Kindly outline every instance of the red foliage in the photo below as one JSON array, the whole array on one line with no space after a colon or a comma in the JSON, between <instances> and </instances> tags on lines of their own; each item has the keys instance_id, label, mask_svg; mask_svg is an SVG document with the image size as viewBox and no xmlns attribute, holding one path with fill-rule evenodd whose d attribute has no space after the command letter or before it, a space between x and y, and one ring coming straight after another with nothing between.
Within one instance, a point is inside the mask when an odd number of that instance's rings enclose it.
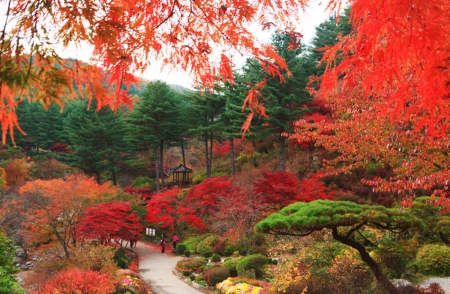
<instances>
[{"instance_id":1,"label":"red foliage","mask_svg":"<svg viewBox=\"0 0 450 294\"><path fill-rule=\"evenodd\" d=\"M183 201L183 196L181 195L182 189L174 188L176 189L171 189L158 193L148 202L147 211L147 221L152 224L157 224L164 228L170 228L173 230L177 230L179 224L186 223L192 226L200 228L205 228L201 218L197 216L195 210L186 206L186 201Z\"/></svg>"},{"instance_id":2,"label":"red foliage","mask_svg":"<svg viewBox=\"0 0 450 294\"><path fill-rule=\"evenodd\" d=\"M7 167L5 168L7 185L10 186L23 182L27 176L29 171L27 167L26 162L24 159L14 159L9 162L9 163Z\"/></svg>"},{"instance_id":3,"label":"red foliage","mask_svg":"<svg viewBox=\"0 0 450 294\"><path fill-rule=\"evenodd\" d=\"M152 198L153 194L153 193L150 188L133 188L128 186L124 188L124 192L126 192L132 194L138 194L145 200L149 200Z\"/></svg>"},{"instance_id":4,"label":"red foliage","mask_svg":"<svg viewBox=\"0 0 450 294\"><path fill-rule=\"evenodd\" d=\"M311 177L300 182L300 190L297 196L295 197L297 201L309 202L320 199L327 199L331 200L335 199L334 191L328 191L325 186L320 180L322 176L319 172L315 174L311 175Z\"/></svg>"},{"instance_id":5,"label":"red foliage","mask_svg":"<svg viewBox=\"0 0 450 294\"><path fill-rule=\"evenodd\" d=\"M194 209L201 215L213 212L217 206L219 202L221 197L226 197L229 195L233 194L236 188L233 184L231 179L224 177L213 177L205 180L201 183L191 188L188 193L185 200L189 203L189 207Z\"/></svg>"},{"instance_id":6,"label":"red foliage","mask_svg":"<svg viewBox=\"0 0 450 294\"><path fill-rule=\"evenodd\" d=\"M263 195L263 202L278 209L292 203L296 201L296 197L298 194L300 186L299 184L299 180L294 173L280 170L272 173L267 171L262 171L263 179L254 182L254 191L255 193Z\"/></svg>"},{"instance_id":7,"label":"red foliage","mask_svg":"<svg viewBox=\"0 0 450 294\"><path fill-rule=\"evenodd\" d=\"M74 151L70 149L67 149L68 145L69 144L65 143L57 142L56 144L51 147L50 146L50 150L54 153L70 153Z\"/></svg>"},{"instance_id":8,"label":"red foliage","mask_svg":"<svg viewBox=\"0 0 450 294\"><path fill-rule=\"evenodd\" d=\"M84 270L76 268L71 268L60 272L53 277L50 281L47 281L45 285L41 286L37 292L31 292L37 294L60 293L79 293L102 294L109 294L114 292L115 288L115 283L110 275L88 270Z\"/></svg>"},{"instance_id":9,"label":"red foliage","mask_svg":"<svg viewBox=\"0 0 450 294\"><path fill-rule=\"evenodd\" d=\"M79 224L77 232L77 239L97 239L102 244L107 244L114 240L138 240L142 235L143 231L143 227L139 222L140 218L136 213L132 212L130 203L125 202L113 202L109 203L104 203L93 206L87 209L84 217Z\"/></svg>"},{"instance_id":10,"label":"red foliage","mask_svg":"<svg viewBox=\"0 0 450 294\"><path fill-rule=\"evenodd\" d=\"M230 142L228 141L226 141L221 144L217 144L213 145L213 154L216 156L225 156L229 155L230 149Z\"/></svg>"}]
</instances>

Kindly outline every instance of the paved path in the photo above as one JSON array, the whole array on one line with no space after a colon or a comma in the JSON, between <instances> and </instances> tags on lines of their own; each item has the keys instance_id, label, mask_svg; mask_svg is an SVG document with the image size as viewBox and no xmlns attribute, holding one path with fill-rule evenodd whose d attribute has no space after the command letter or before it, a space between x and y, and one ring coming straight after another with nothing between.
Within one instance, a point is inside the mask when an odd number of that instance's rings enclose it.
<instances>
[{"instance_id":1,"label":"paved path","mask_svg":"<svg viewBox=\"0 0 450 294\"><path fill-rule=\"evenodd\" d=\"M151 284L152 291L156 294L202 294L204 293L190 286L179 279L174 273L176 263L182 258L169 253L162 253L151 246L141 242L137 242L137 247L131 249L139 255L139 272L142 279L146 282Z\"/></svg>"}]
</instances>

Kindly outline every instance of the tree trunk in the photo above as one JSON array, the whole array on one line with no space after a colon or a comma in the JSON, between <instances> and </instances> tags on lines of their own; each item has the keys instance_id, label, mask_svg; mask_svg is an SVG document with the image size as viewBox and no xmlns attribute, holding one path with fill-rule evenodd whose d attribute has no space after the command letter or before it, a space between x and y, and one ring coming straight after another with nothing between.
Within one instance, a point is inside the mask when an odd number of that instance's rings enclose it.
<instances>
[{"instance_id":1,"label":"tree trunk","mask_svg":"<svg viewBox=\"0 0 450 294\"><path fill-rule=\"evenodd\" d=\"M253 164L256 169L258 167L258 163L255 156L253 155L252 157L253 157ZM253 154L254 154L255 154L256 150L256 142L253 138L252 144L253 150Z\"/></svg>"},{"instance_id":2,"label":"tree trunk","mask_svg":"<svg viewBox=\"0 0 450 294\"><path fill-rule=\"evenodd\" d=\"M362 259L371 269L375 276L375 277L380 284L386 291L386 293L391 294L399 294L399 292L386 276L383 274L381 269L375 260L371 258L369 254L366 250L364 246L353 240L347 238L338 234L337 228L332 228L332 234L335 240L353 248L358 251Z\"/></svg>"},{"instance_id":3,"label":"tree trunk","mask_svg":"<svg viewBox=\"0 0 450 294\"><path fill-rule=\"evenodd\" d=\"M164 180L165 176L164 165L163 154L163 150L164 142L161 141L160 144L160 157L159 155L160 160L161 172L161 189L163 189L165 188L165 184Z\"/></svg>"},{"instance_id":4,"label":"tree trunk","mask_svg":"<svg viewBox=\"0 0 450 294\"><path fill-rule=\"evenodd\" d=\"M280 146L280 170L286 170L286 140L285 138L280 136L279 144Z\"/></svg>"},{"instance_id":5,"label":"tree trunk","mask_svg":"<svg viewBox=\"0 0 450 294\"><path fill-rule=\"evenodd\" d=\"M99 184L100 186L101 182L100 184L101 179L100 172L95 172L95 177L97 184Z\"/></svg>"},{"instance_id":6,"label":"tree trunk","mask_svg":"<svg viewBox=\"0 0 450 294\"><path fill-rule=\"evenodd\" d=\"M185 150L184 147L184 139L182 139L181 144L181 145L182 161L184 166L186 166Z\"/></svg>"},{"instance_id":7,"label":"tree trunk","mask_svg":"<svg viewBox=\"0 0 450 294\"><path fill-rule=\"evenodd\" d=\"M155 164L156 178L156 191L159 192L160 190L159 173L159 158L158 145L156 145L155 150L155 154L156 160Z\"/></svg>"},{"instance_id":8,"label":"tree trunk","mask_svg":"<svg viewBox=\"0 0 450 294\"><path fill-rule=\"evenodd\" d=\"M210 134L209 152L209 162L210 176L212 172L213 153L213 140L214 136L212 130Z\"/></svg>"},{"instance_id":9,"label":"tree trunk","mask_svg":"<svg viewBox=\"0 0 450 294\"><path fill-rule=\"evenodd\" d=\"M234 147L234 138L231 137L229 140L230 144L230 154L231 172L231 176L233 177L235 173L235 164Z\"/></svg>"},{"instance_id":10,"label":"tree trunk","mask_svg":"<svg viewBox=\"0 0 450 294\"><path fill-rule=\"evenodd\" d=\"M209 161L209 156L208 139L208 134L206 131L204 134L205 152L206 170L206 175L208 179L211 175L211 168L209 164L210 160Z\"/></svg>"}]
</instances>

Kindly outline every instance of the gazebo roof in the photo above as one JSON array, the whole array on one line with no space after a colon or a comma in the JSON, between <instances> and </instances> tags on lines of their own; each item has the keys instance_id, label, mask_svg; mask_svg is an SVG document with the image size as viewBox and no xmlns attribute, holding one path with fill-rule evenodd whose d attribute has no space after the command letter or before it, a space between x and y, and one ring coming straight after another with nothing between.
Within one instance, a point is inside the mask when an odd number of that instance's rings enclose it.
<instances>
[{"instance_id":1,"label":"gazebo roof","mask_svg":"<svg viewBox=\"0 0 450 294\"><path fill-rule=\"evenodd\" d=\"M186 167L182 164L179 165L179 166L172 168L169 170L173 173L191 173L194 171L191 169Z\"/></svg>"}]
</instances>

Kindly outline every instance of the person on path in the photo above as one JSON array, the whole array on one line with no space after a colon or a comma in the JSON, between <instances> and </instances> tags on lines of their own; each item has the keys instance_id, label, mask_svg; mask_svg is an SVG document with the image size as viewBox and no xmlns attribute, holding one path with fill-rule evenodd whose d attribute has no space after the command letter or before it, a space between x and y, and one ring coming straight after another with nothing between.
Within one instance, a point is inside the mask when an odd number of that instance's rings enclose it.
<instances>
[{"instance_id":1,"label":"person on path","mask_svg":"<svg viewBox=\"0 0 450 294\"><path fill-rule=\"evenodd\" d=\"M164 239L163 238L160 242L161 248L161 253L164 253L165 251L165 249L166 243Z\"/></svg>"},{"instance_id":2,"label":"person on path","mask_svg":"<svg viewBox=\"0 0 450 294\"><path fill-rule=\"evenodd\" d=\"M178 240L179 240L177 235L175 233L172 238L173 246L174 249L176 249L176 247Z\"/></svg>"}]
</instances>

